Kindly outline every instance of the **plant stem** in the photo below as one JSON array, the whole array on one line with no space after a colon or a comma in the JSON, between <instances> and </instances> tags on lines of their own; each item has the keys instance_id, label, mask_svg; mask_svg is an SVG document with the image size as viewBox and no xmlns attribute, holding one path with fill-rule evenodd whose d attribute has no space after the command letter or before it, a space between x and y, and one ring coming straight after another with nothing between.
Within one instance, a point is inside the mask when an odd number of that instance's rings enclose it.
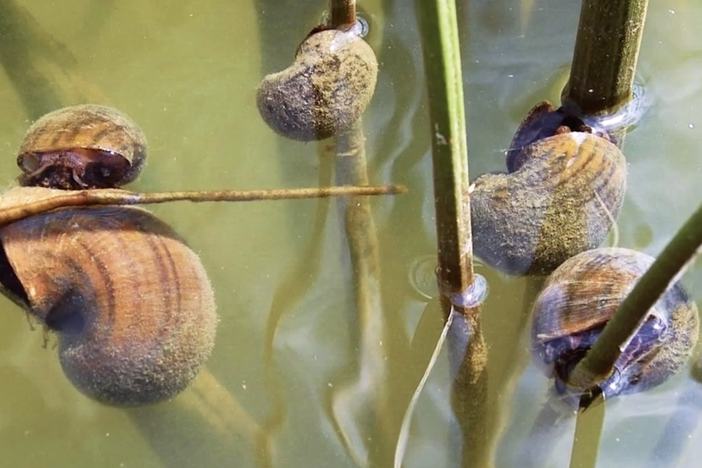
<instances>
[{"instance_id":1,"label":"plant stem","mask_svg":"<svg viewBox=\"0 0 702 468\"><path fill-rule=\"evenodd\" d=\"M448 333L448 352L453 381L452 390L452 407L462 429L462 466L479 467L490 466L487 392L487 349L481 331L479 304L460 301L468 296L475 282L472 260L472 241L470 223L470 201L468 195L468 163L463 92L455 0L423 0L418 3L418 13L428 93L432 143L433 178L438 248L438 263L437 280L441 294L440 301L446 318L452 313L457 313Z\"/></svg>"},{"instance_id":2,"label":"plant stem","mask_svg":"<svg viewBox=\"0 0 702 468\"><path fill-rule=\"evenodd\" d=\"M648 312L669 286L684 270L686 266L697 254L702 244L702 204L686 222L664 249L651 266L639 280L608 323L595 343L587 354L576 366L569 378L569 385L579 389L590 389L600 384L608 378L613 371L614 364L625 344L636 331Z\"/></svg>"},{"instance_id":3,"label":"plant stem","mask_svg":"<svg viewBox=\"0 0 702 468\"><path fill-rule=\"evenodd\" d=\"M330 24L335 28L352 25L356 22L356 0L330 0L329 4L330 14Z\"/></svg>"},{"instance_id":4,"label":"plant stem","mask_svg":"<svg viewBox=\"0 0 702 468\"><path fill-rule=\"evenodd\" d=\"M438 245L439 268L438 275L440 289L451 294L460 294L466 291L473 282L472 247L470 224L470 205L468 197L468 166L463 93L455 5L452 0L424 0L419 2L419 13L428 92L432 142L433 177Z\"/></svg>"},{"instance_id":5,"label":"plant stem","mask_svg":"<svg viewBox=\"0 0 702 468\"><path fill-rule=\"evenodd\" d=\"M343 216L345 237L351 262L355 309L354 320L358 330L358 340L354 345L358 358L356 376L350 381L337 387L332 398L332 409L339 426L337 430L343 437L351 454L359 465L382 466L378 447L386 446L394 435L396 416L389 410L391 403L387 377L389 372L384 343L388 342L389 330L383 308L379 244L369 199L365 197L352 197L339 200L338 205ZM362 122L359 118L352 126L337 133L334 140L336 180L338 184L368 185L368 177L364 135ZM374 421L370 430L364 431L358 429L360 421ZM364 440L364 451L360 452L355 440ZM343 421L354 421L356 428L344 427ZM354 438L354 434L364 437Z\"/></svg>"},{"instance_id":6,"label":"plant stem","mask_svg":"<svg viewBox=\"0 0 702 468\"><path fill-rule=\"evenodd\" d=\"M632 89L647 7L648 0L583 0L570 77L563 104L573 103L580 112L587 115L604 114L612 114L632 99Z\"/></svg>"},{"instance_id":7,"label":"plant stem","mask_svg":"<svg viewBox=\"0 0 702 468\"><path fill-rule=\"evenodd\" d=\"M389 185L387 186L349 186L291 189L251 190L225 190L183 191L140 193L116 189L99 189L72 191L64 191L56 190L44 199L25 203L20 206L0 208L0 226L52 210L61 208L100 205L127 205L154 204L178 201L205 202L235 202L323 198L356 195L382 195L405 193L407 188L399 185Z\"/></svg>"}]
</instances>

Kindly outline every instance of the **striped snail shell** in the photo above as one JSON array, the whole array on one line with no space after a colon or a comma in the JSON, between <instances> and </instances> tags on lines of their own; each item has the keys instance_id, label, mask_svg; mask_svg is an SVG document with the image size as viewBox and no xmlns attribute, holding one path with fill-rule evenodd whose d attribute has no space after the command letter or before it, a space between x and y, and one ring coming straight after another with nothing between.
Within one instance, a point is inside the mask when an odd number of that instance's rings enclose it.
<instances>
[{"instance_id":1,"label":"striped snail shell","mask_svg":"<svg viewBox=\"0 0 702 468\"><path fill-rule=\"evenodd\" d=\"M187 386L203 366L213 347L217 321L213 291L200 259L169 226L144 210L131 207L100 207L59 210L21 220L0 228L1 255L0 262L0 283L4 292L33 316L58 334L58 351L61 364L66 376L81 392L102 403L117 406L132 406L156 403L171 398ZM40 187L17 187L5 193L0 201L0 210L64 192Z\"/></svg>"},{"instance_id":2,"label":"striped snail shell","mask_svg":"<svg viewBox=\"0 0 702 468\"><path fill-rule=\"evenodd\" d=\"M620 248L601 248L577 254L557 268L547 280L533 307L532 352L534 360L548 376L556 378L556 389L562 391L569 374L598 337L604 327L638 280L654 261L652 257L636 251ZM691 355L698 337L699 323L697 307L689 298L681 285L675 282L653 307L635 335L626 346L615 365L615 372L601 387L606 398L622 394L634 393L659 385L681 368Z\"/></svg>"},{"instance_id":3,"label":"striped snail shell","mask_svg":"<svg viewBox=\"0 0 702 468\"><path fill-rule=\"evenodd\" d=\"M528 119L517 133L518 151L508 155L509 173L482 175L471 186L471 205L473 240L476 254L489 265L509 274L548 274L567 259L583 251L598 247L607 236L621 207L626 185L626 161L621 151L604 136L591 133L576 120L562 118L555 124L543 131L522 130L532 122Z\"/></svg>"},{"instance_id":4,"label":"striped snail shell","mask_svg":"<svg viewBox=\"0 0 702 468\"><path fill-rule=\"evenodd\" d=\"M372 97L376 83L378 64L372 48L361 38L354 28L347 30L330 29L311 33L299 47L293 65L280 72L268 75L262 81L257 92L257 105L263 120L276 132L285 137L301 141L309 141L326 139L349 127L359 119Z\"/></svg>"},{"instance_id":5,"label":"striped snail shell","mask_svg":"<svg viewBox=\"0 0 702 468\"><path fill-rule=\"evenodd\" d=\"M140 128L127 116L114 108L93 104L86 104L62 108L45 115L36 121L28 130L18 152L17 163L23 173L18 180L21 186L40 186L73 190L91 188L115 188L131 182L137 178L144 164L146 155L146 139Z\"/></svg>"}]
</instances>

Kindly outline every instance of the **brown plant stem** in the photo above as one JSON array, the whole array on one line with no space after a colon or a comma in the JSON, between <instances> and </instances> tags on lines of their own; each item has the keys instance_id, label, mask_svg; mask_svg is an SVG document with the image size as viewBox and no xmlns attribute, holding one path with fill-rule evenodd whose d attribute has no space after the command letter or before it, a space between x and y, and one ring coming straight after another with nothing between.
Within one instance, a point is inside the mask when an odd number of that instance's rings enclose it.
<instances>
[{"instance_id":1,"label":"brown plant stem","mask_svg":"<svg viewBox=\"0 0 702 468\"><path fill-rule=\"evenodd\" d=\"M612 114L632 99L632 88L647 9L648 0L583 0L570 77L565 94L563 105L574 104L580 112L587 115Z\"/></svg>"},{"instance_id":2,"label":"brown plant stem","mask_svg":"<svg viewBox=\"0 0 702 468\"><path fill-rule=\"evenodd\" d=\"M330 0L329 5L331 26L335 28L340 28L352 25L356 22L356 0Z\"/></svg>"},{"instance_id":3,"label":"brown plant stem","mask_svg":"<svg viewBox=\"0 0 702 468\"><path fill-rule=\"evenodd\" d=\"M355 187L347 186L319 188L252 190L220 190L159 192L143 193L133 192L117 189L98 189L74 191L56 191L54 196L46 199L28 203L17 207L0 209L0 225L5 225L32 216L44 213L51 210L62 208L101 205L128 205L155 204L178 201L203 202L239 202L273 200L305 199L335 197L354 195L374 195L403 193L407 190L401 186L374 186Z\"/></svg>"},{"instance_id":4,"label":"brown plant stem","mask_svg":"<svg viewBox=\"0 0 702 468\"><path fill-rule=\"evenodd\" d=\"M340 207L344 217L344 227L351 261L359 341L357 345L358 353L358 377L335 393L332 404L336 421L355 421L356 426L363 421L372 421L371 432L358 439L366 446L367 452L364 457L352 449L347 428L339 427L355 459L364 465L380 451L368 446L368 439L374 445L383 446L390 442L389 434L393 433L392 427L393 417L389 410L389 398L386 382L388 371L382 343L387 341L387 330L382 304L380 278L380 264L377 231L372 215L369 199L365 195L341 200ZM335 138L336 179L339 184L366 185L368 181L365 151L365 139L361 120L358 120L352 127L340 132Z\"/></svg>"}]
</instances>

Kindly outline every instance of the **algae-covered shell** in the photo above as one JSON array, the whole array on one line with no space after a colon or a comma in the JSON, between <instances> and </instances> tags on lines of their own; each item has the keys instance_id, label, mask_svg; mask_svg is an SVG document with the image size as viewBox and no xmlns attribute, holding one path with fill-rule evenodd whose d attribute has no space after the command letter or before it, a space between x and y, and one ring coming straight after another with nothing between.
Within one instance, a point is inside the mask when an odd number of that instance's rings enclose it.
<instances>
[{"instance_id":1,"label":"algae-covered shell","mask_svg":"<svg viewBox=\"0 0 702 468\"><path fill-rule=\"evenodd\" d=\"M281 135L295 140L310 141L329 138L338 131L348 128L359 119L372 97L376 83L378 64L373 50L353 29L346 31L332 29L311 34L299 47L294 63L283 71L266 76L260 85L257 94L257 105L263 120L275 131Z\"/></svg>"},{"instance_id":2,"label":"algae-covered shell","mask_svg":"<svg viewBox=\"0 0 702 468\"><path fill-rule=\"evenodd\" d=\"M593 344L607 323L639 279L655 260L651 256L635 251L621 248L601 248L581 253L566 261L548 278L533 307L532 316L532 352L535 363L543 369L547 376L556 378L557 388L563 386L570 372ZM672 285L650 311L644 323L616 361L614 374L601 386L606 397L637 392L658 385L680 369L690 356L698 337L699 321L697 308L679 283Z\"/></svg>"},{"instance_id":3,"label":"algae-covered shell","mask_svg":"<svg viewBox=\"0 0 702 468\"><path fill-rule=\"evenodd\" d=\"M187 387L204 365L213 348L217 321L213 291L201 260L168 225L144 210L132 207L98 207L60 210L23 219L0 228L0 289L33 316L58 334L58 351L61 364L67 377L80 391L102 403L115 406L133 406L157 403L173 397ZM17 187L5 193L0 201L0 210L53 196L60 191L38 187Z\"/></svg>"},{"instance_id":4,"label":"algae-covered shell","mask_svg":"<svg viewBox=\"0 0 702 468\"><path fill-rule=\"evenodd\" d=\"M488 264L508 274L548 274L567 259L583 251L598 247L606 237L621 208L626 186L626 161L621 151L605 138L585 132L565 132L538 140L522 149L522 163L516 171L508 174L490 174L479 177L472 186L471 205L473 240L476 254Z\"/></svg>"},{"instance_id":5,"label":"algae-covered shell","mask_svg":"<svg viewBox=\"0 0 702 468\"><path fill-rule=\"evenodd\" d=\"M145 137L139 126L123 113L111 107L94 104L84 104L59 109L41 117L27 131L18 152L17 164L24 173L20 178L20 185L33 185L66 189L99 188L118 187L136 180L145 162L147 145Z\"/></svg>"}]
</instances>

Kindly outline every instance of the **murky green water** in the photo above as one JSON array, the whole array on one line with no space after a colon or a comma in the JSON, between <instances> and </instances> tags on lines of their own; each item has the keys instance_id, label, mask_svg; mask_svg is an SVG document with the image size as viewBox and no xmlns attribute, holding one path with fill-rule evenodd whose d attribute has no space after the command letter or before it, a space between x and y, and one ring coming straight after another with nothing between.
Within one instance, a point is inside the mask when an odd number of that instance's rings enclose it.
<instances>
[{"instance_id":1,"label":"murky green water","mask_svg":"<svg viewBox=\"0 0 702 468\"><path fill-rule=\"evenodd\" d=\"M31 331L25 315L10 302L2 299L3 325L0 335L0 458L2 466L105 467L204 467L391 466L401 418L438 334L440 319L419 321L426 304L409 283L413 263L433 252L435 243L428 132L417 24L414 8L406 2L360 2L369 12L372 30L369 40L379 56L381 72L374 100L365 116L370 181L407 184L412 192L404 196L372 200L380 245L381 303L374 325L356 320L351 264L338 202L312 201L160 206L152 210L173 225L201 256L215 288L221 321L208 377L173 401L151 409L127 411L102 407L79 394L66 380L51 345L45 350L41 331ZM77 91L124 110L141 125L150 142L150 163L134 189L304 187L332 183L327 164L318 158L318 145L284 141L263 125L255 106L254 92L262 75L288 65L297 44L323 11L324 2L151 2L77 0L59 5L32 0L21 3L47 35L65 46L76 62L53 61L58 50L27 38L28 55L12 66L37 69L54 77L50 86L70 90L77 86L60 77L82 75ZM702 65L697 27L702 17L702 4L682 0L651 3L638 70L656 103L626 142L630 184L620 219L620 245L656 254L702 198L699 188L702 98L699 94ZM471 176L504 168L503 152L523 114L539 99L557 99L570 58L579 7L574 2L534 1L527 14L517 2L470 1L460 7ZM529 362L522 316L527 285L483 269L492 289L484 310L485 337L490 347L490 395L502 410L485 425L503 427L495 457L497 467L521 466L513 459L544 400L549 383ZM657 390L616 400L608 409L601 466L643 466L662 431L684 390L696 388L686 371ZM460 449L448 397L450 386L446 356L441 357L415 413L404 467L455 466ZM0 177L9 186L16 175L15 149L31 120L8 74L1 74ZM679 466L696 467L695 451L702 434L693 424L678 437L687 440ZM568 466L570 425L557 445L552 466ZM684 279L694 299L702 297L702 270L696 264Z\"/></svg>"}]
</instances>

